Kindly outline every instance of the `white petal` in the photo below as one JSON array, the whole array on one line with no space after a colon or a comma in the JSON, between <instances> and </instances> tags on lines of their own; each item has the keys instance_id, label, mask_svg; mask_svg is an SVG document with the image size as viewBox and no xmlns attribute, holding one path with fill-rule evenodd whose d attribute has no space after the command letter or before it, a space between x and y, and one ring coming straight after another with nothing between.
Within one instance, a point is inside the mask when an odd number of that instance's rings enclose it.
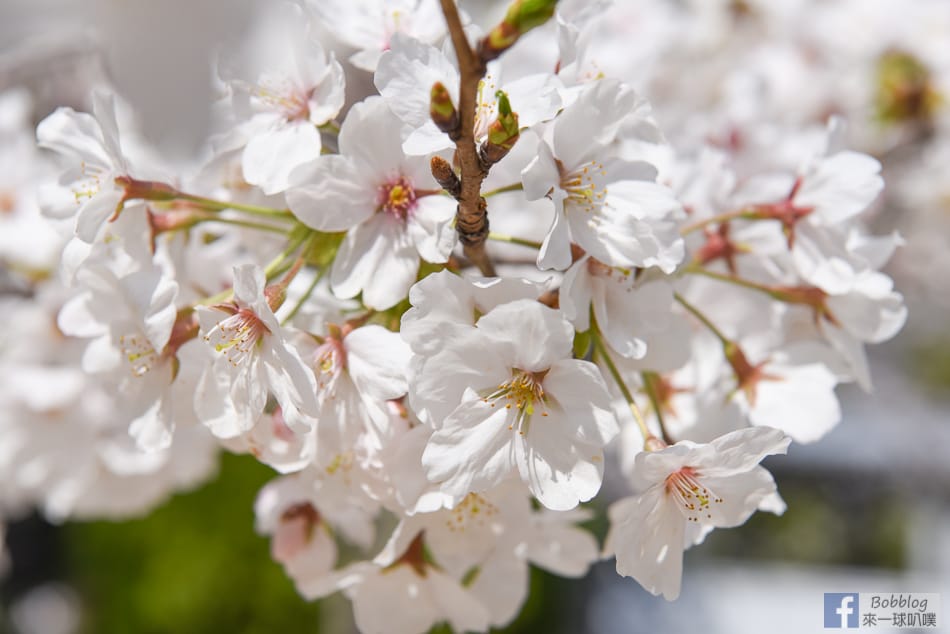
<instances>
[{"instance_id":1,"label":"white petal","mask_svg":"<svg viewBox=\"0 0 950 634\"><path fill-rule=\"evenodd\" d=\"M290 173L299 166L319 158L321 149L321 137L315 126L309 121L287 123L254 136L245 147L242 157L242 167L244 178L248 183L259 186L266 194L271 195L284 191L290 186Z\"/></svg>"},{"instance_id":2,"label":"white petal","mask_svg":"<svg viewBox=\"0 0 950 634\"><path fill-rule=\"evenodd\" d=\"M590 257L585 255L568 269L563 278L559 295L559 305L564 314L572 323L579 332L586 332L590 327L590 308L593 290L591 277L588 266Z\"/></svg>"},{"instance_id":3,"label":"white petal","mask_svg":"<svg viewBox=\"0 0 950 634\"><path fill-rule=\"evenodd\" d=\"M571 264L570 236L568 220L563 210L562 203L556 202L554 220L542 244L537 260L538 268L545 269L566 270Z\"/></svg>"},{"instance_id":4,"label":"white petal","mask_svg":"<svg viewBox=\"0 0 950 634\"><path fill-rule=\"evenodd\" d=\"M573 167L585 162L594 152L613 141L624 118L635 110L638 99L633 90L616 80L606 79L590 83L582 95L570 106L564 109L556 121L554 131L554 152L565 165Z\"/></svg>"},{"instance_id":5,"label":"white petal","mask_svg":"<svg viewBox=\"0 0 950 634\"><path fill-rule=\"evenodd\" d=\"M764 468L757 466L745 472L722 478L704 477L700 482L717 498L710 501L705 515L700 514L700 523L709 523L721 528L740 526L756 511L763 500L776 492L776 485L770 473Z\"/></svg>"},{"instance_id":6,"label":"white petal","mask_svg":"<svg viewBox=\"0 0 950 634\"><path fill-rule=\"evenodd\" d=\"M447 261L455 245L456 230L452 225L455 214L457 203L447 196L429 195L418 199L406 226L408 234L421 257L428 262L441 263Z\"/></svg>"},{"instance_id":7,"label":"white petal","mask_svg":"<svg viewBox=\"0 0 950 634\"><path fill-rule=\"evenodd\" d=\"M603 378L597 366L589 362L576 359L564 359L552 365L543 381L546 393L554 400L569 422L569 437L597 447L604 447L619 434L619 425L611 410L611 400Z\"/></svg>"},{"instance_id":8,"label":"white petal","mask_svg":"<svg viewBox=\"0 0 950 634\"><path fill-rule=\"evenodd\" d=\"M433 432L423 454L422 463L430 481L441 483L441 489L447 493L461 496L473 491L484 491L500 483L513 472L515 459L512 438L518 433L508 428L508 410L504 408L494 408L479 399L462 403L445 421L443 427Z\"/></svg>"},{"instance_id":9,"label":"white petal","mask_svg":"<svg viewBox=\"0 0 950 634\"><path fill-rule=\"evenodd\" d=\"M616 556L618 574L635 578L645 589L654 594L661 594L668 600L676 599L680 594L685 519L668 499L662 487L657 485L643 494L615 502L609 509L610 527L605 546L605 552Z\"/></svg>"},{"instance_id":10,"label":"white petal","mask_svg":"<svg viewBox=\"0 0 950 634\"><path fill-rule=\"evenodd\" d=\"M378 238L383 244L376 269L364 284L362 297L364 305L379 310L387 310L407 297L410 288L416 280L420 262L419 254L409 240L404 223L397 219L382 215L380 224L381 232Z\"/></svg>"},{"instance_id":11,"label":"white petal","mask_svg":"<svg viewBox=\"0 0 950 634\"><path fill-rule=\"evenodd\" d=\"M864 211L883 189L883 180L880 175L881 164L871 156L851 151L843 151L822 160L803 176L801 188L794 197L795 206L814 207L813 213L822 224L838 224Z\"/></svg>"},{"instance_id":12,"label":"white petal","mask_svg":"<svg viewBox=\"0 0 950 634\"><path fill-rule=\"evenodd\" d=\"M401 122L392 112L385 101L378 97L370 97L352 107L348 112L339 134L339 146L341 154L356 159L361 165L361 169L368 171L371 178L381 179L398 169L405 159L401 144Z\"/></svg>"},{"instance_id":13,"label":"white petal","mask_svg":"<svg viewBox=\"0 0 950 634\"><path fill-rule=\"evenodd\" d=\"M37 125L37 138L40 146L86 162L92 166L104 168L112 168L112 160L105 148L101 128L98 121L90 114L77 112L69 108L59 108Z\"/></svg>"},{"instance_id":14,"label":"white petal","mask_svg":"<svg viewBox=\"0 0 950 634\"><path fill-rule=\"evenodd\" d=\"M294 174L294 180L305 178L306 182L287 191L286 196L287 203L294 215L311 228L329 232L344 231L366 221L375 213L377 192L363 172L363 167L348 157L337 155L328 155L320 158Z\"/></svg>"},{"instance_id":15,"label":"white petal","mask_svg":"<svg viewBox=\"0 0 950 634\"><path fill-rule=\"evenodd\" d=\"M347 353L347 368L360 393L375 399L388 400L403 396L408 390L406 376L408 359L411 353L408 347L398 334L376 325L368 325L355 330L345 337L344 342Z\"/></svg>"},{"instance_id":16,"label":"white petal","mask_svg":"<svg viewBox=\"0 0 950 634\"><path fill-rule=\"evenodd\" d=\"M521 173L525 197L529 200L536 200L546 196L553 189L558 186L560 178L558 168L551 150L547 143L542 141L538 146L538 154Z\"/></svg>"},{"instance_id":17,"label":"white petal","mask_svg":"<svg viewBox=\"0 0 950 634\"><path fill-rule=\"evenodd\" d=\"M716 439L710 444L715 448L716 453L710 464L694 465L701 466L703 475L711 477L724 477L752 470L768 455L785 454L791 439L780 430L767 427L752 427L731 432Z\"/></svg>"},{"instance_id":18,"label":"white petal","mask_svg":"<svg viewBox=\"0 0 950 634\"><path fill-rule=\"evenodd\" d=\"M767 374L777 373L782 380L762 380L757 384L755 405L748 415L753 424L778 428L788 434L797 442L804 443L813 442L821 438L841 420L840 406L834 392L837 378L822 363L783 368L767 365L764 369Z\"/></svg>"},{"instance_id":19,"label":"white petal","mask_svg":"<svg viewBox=\"0 0 950 634\"><path fill-rule=\"evenodd\" d=\"M379 61L374 79L377 89L398 117L416 129L429 122L429 107L430 93L433 83L440 82L445 85L454 103L458 108L459 74L452 62L437 48L400 33L395 33L390 43L390 50L383 54Z\"/></svg>"},{"instance_id":20,"label":"white petal","mask_svg":"<svg viewBox=\"0 0 950 634\"><path fill-rule=\"evenodd\" d=\"M594 257L611 266L659 267L666 273L672 272L683 258L685 249L674 220L679 204L667 188L645 181L621 181L610 185L605 204L588 213L582 208L565 205L571 233L578 244Z\"/></svg>"},{"instance_id":21,"label":"white petal","mask_svg":"<svg viewBox=\"0 0 950 634\"><path fill-rule=\"evenodd\" d=\"M334 294L344 299L354 297L359 294L379 268L379 263L383 257L383 252L390 246L383 236L385 217L379 214L347 232L334 261L331 272L331 284Z\"/></svg>"},{"instance_id":22,"label":"white petal","mask_svg":"<svg viewBox=\"0 0 950 634\"><path fill-rule=\"evenodd\" d=\"M233 286L235 298L244 304L250 305L260 300L263 296L265 284L264 272L259 266L251 264L243 264L233 267L233 272L234 284Z\"/></svg>"},{"instance_id":23,"label":"white petal","mask_svg":"<svg viewBox=\"0 0 950 634\"><path fill-rule=\"evenodd\" d=\"M537 372L549 369L554 362L570 356L573 344L573 329L560 312L531 300L518 300L496 307L477 322L478 329L501 344L501 348L509 348L505 351L512 360L512 366L528 372Z\"/></svg>"},{"instance_id":24,"label":"white petal","mask_svg":"<svg viewBox=\"0 0 950 634\"><path fill-rule=\"evenodd\" d=\"M82 204L77 211L76 224L76 236L81 240L88 243L94 242L103 226L116 211L123 194L117 190L108 190L100 192Z\"/></svg>"}]
</instances>

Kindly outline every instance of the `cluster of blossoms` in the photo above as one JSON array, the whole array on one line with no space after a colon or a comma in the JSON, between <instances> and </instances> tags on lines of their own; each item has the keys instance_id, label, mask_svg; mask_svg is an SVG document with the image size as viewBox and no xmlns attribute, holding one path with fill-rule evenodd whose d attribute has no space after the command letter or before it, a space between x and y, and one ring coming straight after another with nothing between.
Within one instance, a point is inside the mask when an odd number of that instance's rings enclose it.
<instances>
[{"instance_id":1,"label":"cluster of blossoms","mask_svg":"<svg viewBox=\"0 0 950 634\"><path fill-rule=\"evenodd\" d=\"M7 516L36 504L53 520L142 514L176 491L209 479L221 450L250 454L280 474L258 494L256 528L271 538L272 552L307 600L344 592L364 632L422 632L443 621L462 632L506 624L525 600L530 565L575 578L601 558L615 558L618 573L671 600L679 595L683 553L714 529L742 525L756 510L781 513L785 506L762 459L823 437L841 418L835 387L848 381L872 388L864 346L894 337L906 319L905 303L882 268L902 241L897 233L874 235L866 224L883 187L879 160L847 148L842 117L857 118L869 102L834 84L822 54L853 69L870 56L820 32L804 44L783 31L792 2L598 2L527 0L460 13L452 1L318 1L274 5L266 51L223 48L218 63L220 98L213 111L219 126L199 169L162 161L136 133L133 115L108 91L96 93L91 114L58 108L31 133L27 96L11 92L0 100L0 229L7 322L0 345L0 511ZM878 115L902 130L937 127L940 63L920 80L921 55L885 46L876 59ZM629 482L630 496L612 502L603 545L585 527L609 464ZM728 69L694 63L728 39ZM848 18L855 1L822 4L827 25ZM896 131L873 149L899 145Z\"/></svg>"}]
</instances>

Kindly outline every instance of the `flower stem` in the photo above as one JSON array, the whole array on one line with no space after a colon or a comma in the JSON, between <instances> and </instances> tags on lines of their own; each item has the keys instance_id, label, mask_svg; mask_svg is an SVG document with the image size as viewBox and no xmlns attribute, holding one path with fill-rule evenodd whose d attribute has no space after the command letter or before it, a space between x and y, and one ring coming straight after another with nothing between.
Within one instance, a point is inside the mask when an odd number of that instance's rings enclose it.
<instances>
[{"instance_id":1,"label":"flower stem","mask_svg":"<svg viewBox=\"0 0 950 634\"><path fill-rule=\"evenodd\" d=\"M815 310L817 315L822 316L834 322L834 318L824 303L825 294L819 288L811 286L769 286L744 279L734 275L728 275L709 270L695 264L690 264L682 270L683 274L697 274L765 294L776 301L807 306Z\"/></svg>"},{"instance_id":2,"label":"flower stem","mask_svg":"<svg viewBox=\"0 0 950 634\"><path fill-rule=\"evenodd\" d=\"M494 232L490 232L488 235L488 239L501 242L505 242L538 250L540 250L542 244L538 242Z\"/></svg>"},{"instance_id":3,"label":"flower stem","mask_svg":"<svg viewBox=\"0 0 950 634\"><path fill-rule=\"evenodd\" d=\"M270 262L264 269L265 279L270 280L280 274L284 269L282 268L286 260L298 250L303 243L311 238L314 233L308 232L291 238L287 247Z\"/></svg>"},{"instance_id":4,"label":"flower stem","mask_svg":"<svg viewBox=\"0 0 950 634\"><path fill-rule=\"evenodd\" d=\"M264 223L260 223L233 218L217 217L211 217L201 222L208 222L225 224L257 230L267 231L284 235L288 233L287 227L280 227Z\"/></svg>"},{"instance_id":5,"label":"flower stem","mask_svg":"<svg viewBox=\"0 0 950 634\"><path fill-rule=\"evenodd\" d=\"M689 312L694 316L716 336L724 346L730 344L731 340L724 335L702 312L678 293L674 293L674 298Z\"/></svg>"},{"instance_id":6,"label":"flower stem","mask_svg":"<svg viewBox=\"0 0 950 634\"><path fill-rule=\"evenodd\" d=\"M271 218L280 218L293 219L293 215L289 209L281 209L251 205L227 201L220 201L190 194L180 193L175 198L190 202L203 209L210 211L214 211L233 210L254 215L265 216Z\"/></svg>"},{"instance_id":7,"label":"flower stem","mask_svg":"<svg viewBox=\"0 0 950 634\"><path fill-rule=\"evenodd\" d=\"M610 356L606 346L604 345L600 335L599 330L593 333L592 339L596 354L603 360L622 395L628 404L645 441L653 436L646 424L645 420L640 409L637 405L632 394L626 385L618 369Z\"/></svg>"},{"instance_id":8,"label":"flower stem","mask_svg":"<svg viewBox=\"0 0 950 634\"><path fill-rule=\"evenodd\" d=\"M328 268L324 267L315 274L313 280L294 306L284 319L282 320L281 324L285 325L291 321L298 313L306 302L310 297L317 286L326 273Z\"/></svg>"},{"instance_id":9,"label":"flower stem","mask_svg":"<svg viewBox=\"0 0 950 634\"><path fill-rule=\"evenodd\" d=\"M338 135L340 131L340 125L332 120L318 126L318 129L322 132L326 131L327 132Z\"/></svg>"},{"instance_id":10,"label":"flower stem","mask_svg":"<svg viewBox=\"0 0 950 634\"><path fill-rule=\"evenodd\" d=\"M520 183L516 183L502 187L483 193L483 196L487 198L493 196L503 193L515 191L523 191L523 185Z\"/></svg>"},{"instance_id":11,"label":"flower stem","mask_svg":"<svg viewBox=\"0 0 950 634\"><path fill-rule=\"evenodd\" d=\"M656 416L664 441L669 444L672 444L671 438L666 428L661 405L655 387L655 381L659 379L659 375L653 372L649 372L643 371L641 375L646 393Z\"/></svg>"},{"instance_id":12,"label":"flower stem","mask_svg":"<svg viewBox=\"0 0 950 634\"><path fill-rule=\"evenodd\" d=\"M680 235L686 235L694 231L702 229L711 224L721 224L736 219L760 219L757 214L755 208L744 208L720 214L696 221L681 228Z\"/></svg>"}]
</instances>

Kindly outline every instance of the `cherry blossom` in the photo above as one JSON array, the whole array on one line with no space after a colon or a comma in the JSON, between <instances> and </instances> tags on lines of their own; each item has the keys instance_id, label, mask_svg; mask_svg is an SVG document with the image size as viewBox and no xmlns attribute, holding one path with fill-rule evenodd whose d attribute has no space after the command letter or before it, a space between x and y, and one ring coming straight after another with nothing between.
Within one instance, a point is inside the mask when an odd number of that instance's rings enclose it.
<instances>
[{"instance_id":1,"label":"cherry blossom","mask_svg":"<svg viewBox=\"0 0 950 634\"><path fill-rule=\"evenodd\" d=\"M320 158L299 176L302 184L288 191L287 199L295 215L308 225L321 231L348 231L330 271L333 292L341 297L353 297L361 292L365 305L378 309L390 308L405 296L415 279L421 259L431 262L445 262L451 251L454 239L450 224L455 204L442 195L430 172L426 158L405 156L400 148L399 123L381 99L370 99L351 110L339 135L340 154Z\"/></svg>"},{"instance_id":2,"label":"cherry blossom","mask_svg":"<svg viewBox=\"0 0 950 634\"><path fill-rule=\"evenodd\" d=\"M766 456L785 452L791 439L774 429L756 428L730 433L704 445L683 441L656 451L646 451L638 455L633 472L634 483L642 492L614 503L609 510L611 525L604 551L617 557L617 573L634 578L653 594L661 594L670 601L680 594L683 550L701 541L712 528L727 528L741 524L776 490L772 476L758 463Z\"/></svg>"},{"instance_id":3,"label":"cherry blossom","mask_svg":"<svg viewBox=\"0 0 950 634\"><path fill-rule=\"evenodd\" d=\"M603 462L602 448L619 430L609 407L604 381L593 364L571 358L571 328L560 315L536 302L521 300L499 306L480 319L470 336L443 351L425 371L441 373L444 387L458 398L458 406L437 426L421 459L430 480L442 483L442 490L458 497L496 485L516 471L534 495L548 508L565 511L594 496L601 485Z\"/></svg>"},{"instance_id":4,"label":"cherry blossom","mask_svg":"<svg viewBox=\"0 0 950 634\"><path fill-rule=\"evenodd\" d=\"M290 427L305 428L309 425L302 416L316 414L317 407L314 375L301 359L298 351L288 344L265 295L263 270L252 265L234 267L234 300L210 307L199 306L196 310L200 324L201 336L215 352L214 360L203 373L195 393L195 409L199 418L214 434L223 438L233 437L250 429L264 410L269 392L273 393Z\"/></svg>"}]
</instances>

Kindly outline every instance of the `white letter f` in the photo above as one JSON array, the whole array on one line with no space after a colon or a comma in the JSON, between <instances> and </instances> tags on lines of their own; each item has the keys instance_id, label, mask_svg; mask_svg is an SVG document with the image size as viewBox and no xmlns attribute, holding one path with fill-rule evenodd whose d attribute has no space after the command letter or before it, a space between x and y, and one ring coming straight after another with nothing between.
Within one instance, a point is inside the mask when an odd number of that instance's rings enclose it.
<instances>
[{"instance_id":1,"label":"white letter f","mask_svg":"<svg viewBox=\"0 0 950 634\"><path fill-rule=\"evenodd\" d=\"M853 596L847 595L842 597L840 606L836 610L836 614L841 615L841 622L840 627L844 629L848 627L847 621L849 616L855 611L850 607L853 602Z\"/></svg>"}]
</instances>

